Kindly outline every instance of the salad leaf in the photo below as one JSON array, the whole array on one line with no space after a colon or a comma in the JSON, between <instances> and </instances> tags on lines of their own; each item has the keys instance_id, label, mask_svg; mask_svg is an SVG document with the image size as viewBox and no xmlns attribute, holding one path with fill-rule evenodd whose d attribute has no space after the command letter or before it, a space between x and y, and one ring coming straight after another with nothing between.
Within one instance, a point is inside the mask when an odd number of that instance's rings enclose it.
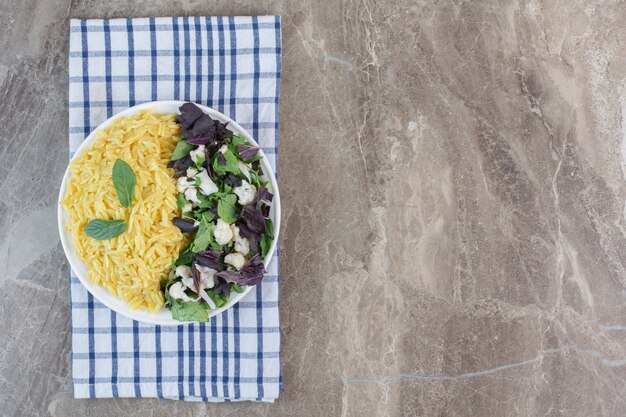
<instances>
[{"instance_id":1,"label":"salad leaf","mask_svg":"<svg viewBox=\"0 0 626 417\"><path fill-rule=\"evenodd\" d=\"M180 209L186 205L187 203L187 201L183 193L179 193L177 196L176 200L177 206Z\"/></svg>"},{"instance_id":2,"label":"salad leaf","mask_svg":"<svg viewBox=\"0 0 626 417\"><path fill-rule=\"evenodd\" d=\"M255 202L259 201L268 202L268 203L272 201L273 199L273 194L265 187L260 187L258 190L254 200Z\"/></svg>"},{"instance_id":3,"label":"salad leaf","mask_svg":"<svg viewBox=\"0 0 626 417\"><path fill-rule=\"evenodd\" d=\"M174 263L175 266L187 265L191 265L194 259L194 254L190 249L189 247L180 253L178 258Z\"/></svg>"},{"instance_id":4,"label":"salad leaf","mask_svg":"<svg viewBox=\"0 0 626 417\"><path fill-rule=\"evenodd\" d=\"M231 283L231 290L232 290L238 293L242 293L244 290L242 287L235 283Z\"/></svg>"},{"instance_id":5,"label":"salad leaf","mask_svg":"<svg viewBox=\"0 0 626 417\"><path fill-rule=\"evenodd\" d=\"M215 131L215 127L213 119L207 114L203 114L195 121L191 130L191 136L197 137L200 136L205 135L210 132L214 135Z\"/></svg>"},{"instance_id":6,"label":"salad leaf","mask_svg":"<svg viewBox=\"0 0 626 417\"><path fill-rule=\"evenodd\" d=\"M173 224L179 228L182 232L186 233L194 231L199 228L194 223L194 222L186 220L180 217L175 217L173 220Z\"/></svg>"},{"instance_id":7,"label":"salad leaf","mask_svg":"<svg viewBox=\"0 0 626 417\"><path fill-rule=\"evenodd\" d=\"M209 145L215 141L215 137L213 133L206 133L206 134L199 136L186 137L187 142L196 145Z\"/></svg>"},{"instance_id":8,"label":"salad leaf","mask_svg":"<svg viewBox=\"0 0 626 417\"><path fill-rule=\"evenodd\" d=\"M204 218L201 218L199 228L191 245L190 248L192 252L197 253L206 250L210 243L214 242L214 238L213 233L214 225L210 223Z\"/></svg>"},{"instance_id":9,"label":"salad leaf","mask_svg":"<svg viewBox=\"0 0 626 417\"><path fill-rule=\"evenodd\" d=\"M242 182L242 180L238 177L237 176L232 174L228 174L225 178L224 180L224 184L234 187L241 186Z\"/></svg>"},{"instance_id":10,"label":"salad leaf","mask_svg":"<svg viewBox=\"0 0 626 417\"><path fill-rule=\"evenodd\" d=\"M170 298L172 316L175 320L182 321L189 321L208 322L209 318L208 314L209 308L205 302L186 302L176 299Z\"/></svg>"},{"instance_id":11,"label":"salad leaf","mask_svg":"<svg viewBox=\"0 0 626 417\"><path fill-rule=\"evenodd\" d=\"M243 160L247 162L251 161L257 155L260 148L256 146L250 145L241 145L237 146L237 151Z\"/></svg>"},{"instance_id":12,"label":"salad leaf","mask_svg":"<svg viewBox=\"0 0 626 417\"><path fill-rule=\"evenodd\" d=\"M175 161L179 159L183 158L189 155L189 154L195 147L194 145L190 144L184 140L182 138L177 144L172 154L171 159L171 160Z\"/></svg>"},{"instance_id":13,"label":"salad leaf","mask_svg":"<svg viewBox=\"0 0 626 417\"><path fill-rule=\"evenodd\" d=\"M215 304L217 309L218 308L219 308L226 304L228 297L223 297L220 295L216 293L215 288L214 289L205 291L207 294ZM216 287L217 288L219 287L219 283Z\"/></svg>"},{"instance_id":14,"label":"salad leaf","mask_svg":"<svg viewBox=\"0 0 626 417\"><path fill-rule=\"evenodd\" d=\"M199 107L192 103L185 103L179 108L180 114L177 119L185 131L195 122L195 121L201 117L204 113Z\"/></svg>"},{"instance_id":15,"label":"salad leaf","mask_svg":"<svg viewBox=\"0 0 626 417\"><path fill-rule=\"evenodd\" d=\"M229 145L235 148L238 148L239 146L248 144L248 141L243 137L238 135L234 135L236 136L233 136L227 141Z\"/></svg>"},{"instance_id":16,"label":"salad leaf","mask_svg":"<svg viewBox=\"0 0 626 417\"><path fill-rule=\"evenodd\" d=\"M200 202L199 201L198 207L202 209L211 208L215 205L214 199L210 197L200 193L199 194L198 192L197 197Z\"/></svg>"},{"instance_id":17,"label":"salad leaf","mask_svg":"<svg viewBox=\"0 0 626 417\"><path fill-rule=\"evenodd\" d=\"M167 165L168 168L173 168L179 170L185 170L191 166L193 162L192 163L191 157L188 155L179 159L170 161Z\"/></svg>"},{"instance_id":18,"label":"salad leaf","mask_svg":"<svg viewBox=\"0 0 626 417\"><path fill-rule=\"evenodd\" d=\"M117 193L118 198L123 207L128 208L132 205L134 198L136 183L136 177L131 167L123 160L118 158L113 165L112 174L112 181Z\"/></svg>"},{"instance_id":19,"label":"salad leaf","mask_svg":"<svg viewBox=\"0 0 626 417\"><path fill-rule=\"evenodd\" d=\"M90 237L97 240L107 240L118 236L124 232L127 228L125 220L111 220L93 219L84 227L83 231Z\"/></svg>"},{"instance_id":20,"label":"salad leaf","mask_svg":"<svg viewBox=\"0 0 626 417\"><path fill-rule=\"evenodd\" d=\"M266 228L265 221L262 211L257 205L253 204L248 204L243 208L241 213L241 217L245 222L250 231L258 233L264 233Z\"/></svg>"},{"instance_id":21,"label":"salad leaf","mask_svg":"<svg viewBox=\"0 0 626 417\"><path fill-rule=\"evenodd\" d=\"M261 258L265 258L270 249L272 243L272 239L266 234L263 234L260 242Z\"/></svg>"},{"instance_id":22,"label":"salad leaf","mask_svg":"<svg viewBox=\"0 0 626 417\"><path fill-rule=\"evenodd\" d=\"M244 265L244 267L238 271L225 271L217 273L217 277L225 279L228 282L233 282L239 285L255 285L261 282L265 273L265 268L258 253Z\"/></svg>"},{"instance_id":23,"label":"salad leaf","mask_svg":"<svg viewBox=\"0 0 626 417\"><path fill-rule=\"evenodd\" d=\"M253 255L259 253L259 241L261 237L261 233L256 233L251 231L244 222L238 222L237 225L238 226L240 235L245 238L248 239L250 252Z\"/></svg>"},{"instance_id":24,"label":"salad leaf","mask_svg":"<svg viewBox=\"0 0 626 417\"><path fill-rule=\"evenodd\" d=\"M254 185L258 189L260 189L262 186L259 176L259 175L256 171L252 170L249 171L250 177L250 183Z\"/></svg>"},{"instance_id":25,"label":"salad leaf","mask_svg":"<svg viewBox=\"0 0 626 417\"><path fill-rule=\"evenodd\" d=\"M223 278L218 278L218 281L213 290L216 294L217 295L221 297L226 301L229 299L230 295L230 283L226 282Z\"/></svg>"},{"instance_id":26,"label":"salad leaf","mask_svg":"<svg viewBox=\"0 0 626 417\"><path fill-rule=\"evenodd\" d=\"M213 162L213 171L219 175L224 175L229 172L235 174L239 174L240 170L237 157L233 153L229 148L224 154L217 152L217 156Z\"/></svg>"},{"instance_id":27,"label":"salad leaf","mask_svg":"<svg viewBox=\"0 0 626 417\"><path fill-rule=\"evenodd\" d=\"M205 211L201 213L201 218L205 219L208 222L210 222L214 220L215 219L215 215L213 212L209 211Z\"/></svg>"},{"instance_id":28,"label":"salad leaf","mask_svg":"<svg viewBox=\"0 0 626 417\"><path fill-rule=\"evenodd\" d=\"M229 224L234 223L238 217L238 213L237 209L235 205L237 201L237 196L233 194L226 194L221 197L218 203L218 214L221 219L225 222Z\"/></svg>"},{"instance_id":29,"label":"salad leaf","mask_svg":"<svg viewBox=\"0 0 626 417\"><path fill-rule=\"evenodd\" d=\"M265 221L266 228L268 236L273 239L274 235L274 227L272 219L266 218Z\"/></svg>"},{"instance_id":30,"label":"salad leaf","mask_svg":"<svg viewBox=\"0 0 626 417\"><path fill-rule=\"evenodd\" d=\"M221 269L225 268L225 264L222 262L221 258L225 251L219 250L207 250L197 253L195 256L195 262L202 266L205 266L214 269Z\"/></svg>"},{"instance_id":31,"label":"salad leaf","mask_svg":"<svg viewBox=\"0 0 626 417\"><path fill-rule=\"evenodd\" d=\"M223 141L228 138L232 137L233 136L233 132L226 128L229 122L225 123L220 122L219 120L214 120L215 124L216 134L219 139Z\"/></svg>"}]
</instances>

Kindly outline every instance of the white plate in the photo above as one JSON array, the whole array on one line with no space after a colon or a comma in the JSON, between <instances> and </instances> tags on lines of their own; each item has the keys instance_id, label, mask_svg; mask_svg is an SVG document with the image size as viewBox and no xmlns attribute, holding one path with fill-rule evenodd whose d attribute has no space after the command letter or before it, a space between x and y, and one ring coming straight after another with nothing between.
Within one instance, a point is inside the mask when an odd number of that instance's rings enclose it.
<instances>
[{"instance_id":1,"label":"white plate","mask_svg":"<svg viewBox=\"0 0 626 417\"><path fill-rule=\"evenodd\" d=\"M69 166L64 175L59 195L58 218L58 225L62 245L70 265L81 282L94 297L109 308L132 319L146 323L162 325L178 325L182 323L173 319L169 309L163 308L155 313L150 313L144 310L133 310L129 308L126 302L111 294L103 287L95 284L88 279L88 269L84 262L80 260L73 246L71 234L65 227L68 216L61 203L66 191L68 181L70 175ZM157 113L178 113L178 108L186 102L180 101L155 101L131 107L111 117L100 125L84 140L75 153L74 158L89 147L96 137L96 132L107 127L114 121L119 118L135 115L140 110L152 109ZM263 157L260 161L264 174L262 178L270 183L269 189L274 196L270 210L270 217L274 224L275 236L270 249L264 261L265 266L269 265L275 250L280 228L280 199L276 180L272 169L262 150L259 152ZM213 118L225 122L229 122L229 129L244 137L251 143L258 146L257 142L240 126L233 120L221 113L209 107L197 104L202 110ZM217 315L231 307L244 297L253 287L245 287L242 293L233 292L228 303L221 307L209 313L211 317Z\"/></svg>"}]
</instances>

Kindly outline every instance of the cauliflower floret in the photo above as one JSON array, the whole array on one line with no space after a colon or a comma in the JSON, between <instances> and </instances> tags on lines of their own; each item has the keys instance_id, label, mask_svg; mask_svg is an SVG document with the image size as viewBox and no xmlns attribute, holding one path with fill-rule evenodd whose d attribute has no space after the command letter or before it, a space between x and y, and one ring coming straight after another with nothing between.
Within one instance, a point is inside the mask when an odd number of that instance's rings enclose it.
<instances>
[{"instance_id":1,"label":"cauliflower floret","mask_svg":"<svg viewBox=\"0 0 626 417\"><path fill-rule=\"evenodd\" d=\"M177 266L175 271L176 275L177 276L183 278L191 278L192 276L191 267L190 267L186 265L179 265L181 266Z\"/></svg>"},{"instance_id":2,"label":"cauliflower floret","mask_svg":"<svg viewBox=\"0 0 626 417\"><path fill-rule=\"evenodd\" d=\"M256 194L256 187L245 180L242 180L242 184L239 186L234 188L233 191L238 197L238 202L243 206L252 202Z\"/></svg>"},{"instance_id":3,"label":"cauliflower floret","mask_svg":"<svg viewBox=\"0 0 626 417\"><path fill-rule=\"evenodd\" d=\"M202 283L202 289L209 289L214 287L214 277L217 271L211 268L204 266L196 264L195 266L197 270L200 274L200 278ZM197 293L198 292L195 286L193 276L184 276L181 281L185 287Z\"/></svg>"},{"instance_id":4,"label":"cauliflower floret","mask_svg":"<svg viewBox=\"0 0 626 417\"><path fill-rule=\"evenodd\" d=\"M207 171L203 169L195 177L199 183L199 187L201 192L207 196L214 193L218 191L218 187L217 186L208 175Z\"/></svg>"},{"instance_id":5,"label":"cauliflower floret","mask_svg":"<svg viewBox=\"0 0 626 417\"><path fill-rule=\"evenodd\" d=\"M169 287L169 292L170 296L176 299L179 299L185 302L195 301L195 300L186 295L185 292L186 287L184 286L182 282L176 282Z\"/></svg>"},{"instance_id":6,"label":"cauliflower floret","mask_svg":"<svg viewBox=\"0 0 626 417\"><path fill-rule=\"evenodd\" d=\"M187 213L191 211L193 207L191 203L187 203L181 208L181 212L183 213Z\"/></svg>"},{"instance_id":7,"label":"cauliflower floret","mask_svg":"<svg viewBox=\"0 0 626 417\"><path fill-rule=\"evenodd\" d=\"M214 277L217 271L209 267L204 266L196 264L196 268L200 273L203 289L209 289L214 287Z\"/></svg>"},{"instance_id":8,"label":"cauliflower floret","mask_svg":"<svg viewBox=\"0 0 626 417\"><path fill-rule=\"evenodd\" d=\"M197 190L194 188L190 188L184 191L185 198L188 199L186 200L193 202L191 203L199 204L200 202L197 196Z\"/></svg>"},{"instance_id":9,"label":"cauliflower floret","mask_svg":"<svg viewBox=\"0 0 626 417\"><path fill-rule=\"evenodd\" d=\"M224 222L222 219L218 219L217 224L214 230L214 235L216 242L220 245L224 245L230 242L233 238L233 234L231 229L228 223Z\"/></svg>"},{"instance_id":10,"label":"cauliflower floret","mask_svg":"<svg viewBox=\"0 0 626 417\"><path fill-rule=\"evenodd\" d=\"M240 253L231 253L227 255L226 255L224 259L225 262L233 266L236 270L240 270L244 265L245 264L245 260L244 256Z\"/></svg>"},{"instance_id":11,"label":"cauliflower floret","mask_svg":"<svg viewBox=\"0 0 626 417\"><path fill-rule=\"evenodd\" d=\"M190 182L187 178L183 177L179 177L177 182L177 186L178 192L183 193L194 185L193 181Z\"/></svg>"},{"instance_id":12,"label":"cauliflower floret","mask_svg":"<svg viewBox=\"0 0 626 417\"><path fill-rule=\"evenodd\" d=\"M205 146L203 145L199 145L198 148L190 152L190 156L192 160L196 165L200 165L204 162L205 156Z\"/></svg>"},{"instance_id":13,"label":"cauliflower floret","mask_svg":"<svg viewBox=\"0 0 626 417\"><path fill-rule=\"evenodd\" d=\"M242 238L239 233L239 228L233 224L231 228L233 234L233 238L235 242L234 250L246 256L249 252L249 242L247 238Z\"/></svg>"}]
</instances>

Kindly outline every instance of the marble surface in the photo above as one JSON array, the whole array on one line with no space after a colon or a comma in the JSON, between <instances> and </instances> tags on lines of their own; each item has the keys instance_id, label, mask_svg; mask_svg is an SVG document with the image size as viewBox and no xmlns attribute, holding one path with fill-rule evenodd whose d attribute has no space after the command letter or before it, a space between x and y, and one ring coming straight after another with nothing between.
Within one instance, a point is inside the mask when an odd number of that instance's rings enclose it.
<instances>
[{"instance_id":1,"label":"marble surface","mask_svg":"<svg viewBox=\"0 0 626 417\"><path fill-rule=\"evenodd\" d=\"M432 1L388 0L272 1L128 1L4 0L0 3L0 122L0 316L0 416L131 416L626 416L626 188L626 5L619 1L566 0ZM275 404L201 404L152 399L73 400L71 387L68 270L55 228L56 195L67 160L67 59L69 18L184 15L282 14L284 47L280 140L280 166L284 214L281 299L285 393Z\"/></svg>"}]
</instances>

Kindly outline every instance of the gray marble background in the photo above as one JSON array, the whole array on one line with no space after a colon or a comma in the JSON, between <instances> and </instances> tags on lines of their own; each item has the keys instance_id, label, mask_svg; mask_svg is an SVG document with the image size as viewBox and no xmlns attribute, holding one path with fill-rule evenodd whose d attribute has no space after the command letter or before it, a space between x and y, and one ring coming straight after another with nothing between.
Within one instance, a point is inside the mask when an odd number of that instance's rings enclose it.
<instances>
[{"instance_id":1,"label":"gray marble background","mask_svg":"<svg viewBox=\"0 0 626 417\"><path fill-rule=\"evenodd\" d=\"M433 1L389 0L271 1L130 1L0 0L0 317L0 415L5 416L482 416L626 416L626 253L624 164L619 151L626 157L626 4L622 1L563 0ZM284 217L281 295L285 395L275 404L194 404L153 399L73 400L71 389L68 268L56 233L56 193L67 162L67 72L69 18L191 15L281 14L283 19L284 72L281 103L280 164Z\"/></svg>"}]
</instances>

